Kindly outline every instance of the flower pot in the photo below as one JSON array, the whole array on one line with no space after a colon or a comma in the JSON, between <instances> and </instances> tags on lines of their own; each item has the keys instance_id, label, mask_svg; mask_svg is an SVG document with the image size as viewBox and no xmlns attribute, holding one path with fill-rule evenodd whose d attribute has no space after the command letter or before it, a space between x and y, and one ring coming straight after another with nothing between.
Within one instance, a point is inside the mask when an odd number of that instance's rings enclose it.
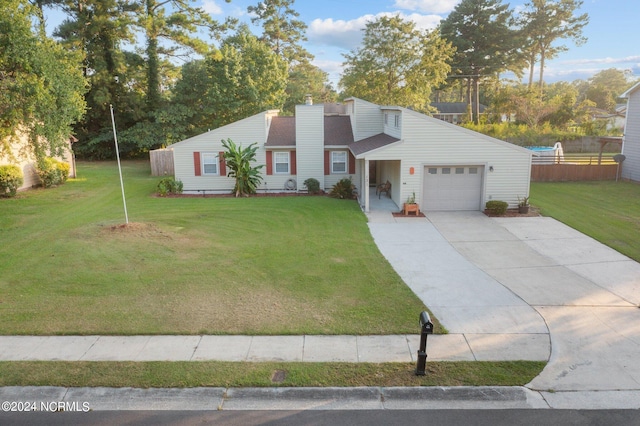
<instances>
[{"instance_id":1,"label":"flower pot","mask_svg":"<svg viewBox=\"0 0 640 426\"><path fill-rule=\"evenodd\" d=\"M419 205L414 203L413 204L405 203L403 205L403 214L408 216L410 212L415 212L415 215L418 216L420 211L419 209Z\"/></svg>"},{"instance_id":2,"label":"flower pot","mask_svg":"<svg viewBox=\"0 0 640 426\"><path fill-rule=\"evenodd\" d=\"M519 206L519 208L518 209L520 214L527 214L529 211L529 206Z\"/></svg>"}]
</instances>

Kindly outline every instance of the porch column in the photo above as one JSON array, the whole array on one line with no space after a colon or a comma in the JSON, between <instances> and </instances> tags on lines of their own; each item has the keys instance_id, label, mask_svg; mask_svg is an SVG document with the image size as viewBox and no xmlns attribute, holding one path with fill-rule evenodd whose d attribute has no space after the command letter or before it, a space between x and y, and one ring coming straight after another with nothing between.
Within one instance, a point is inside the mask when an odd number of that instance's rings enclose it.
<instances>
[{"instance_id":1,"label":"porch column","mask_svg":"<svg viewBox=\"0 0 640 426\"><path fill-rule=\"evenodd\" d=\"M369 160L365 158L364 165L364 185L365 207L365 213L369 213L370 209L369 208L370 197L369 184Z\"/></svg>"}]
</instances>

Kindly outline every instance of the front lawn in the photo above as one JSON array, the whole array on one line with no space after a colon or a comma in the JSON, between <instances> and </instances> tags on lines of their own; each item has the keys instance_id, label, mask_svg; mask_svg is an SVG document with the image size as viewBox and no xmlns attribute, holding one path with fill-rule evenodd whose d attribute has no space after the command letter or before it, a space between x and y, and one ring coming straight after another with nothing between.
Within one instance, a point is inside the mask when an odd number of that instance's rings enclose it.
<instances>
[{"instance_id":1,"label":"front lawn","mask_svg":"<svg viewBox=\"0 0 640 426\"><path fill-rule=\"evenodd\" d=\"M554 218L584 233L626 255L635 260L640 262L640 184L627 182L600 181L592 182L532 183L531 188L531 203L541 209L541 213Z\"/></svg>"},{"instance_id":2,"label":"front lawn","mask_svg":"<svg viewBox=\"0 0 640 426\"><path fill-rule=\"evenodd\" d=\"M418 315L425 308L380 254L368 230L365 217L355 202L320 197L190 198L159 198L152 195L159 178L151 178L147 162L125 162L123 167L130 224L126 228L116 163L80 163L77 178L56 189L25 191L15 198L0 200L0 334L372 334L419 333Z\"/></svg>"}]
</instances>

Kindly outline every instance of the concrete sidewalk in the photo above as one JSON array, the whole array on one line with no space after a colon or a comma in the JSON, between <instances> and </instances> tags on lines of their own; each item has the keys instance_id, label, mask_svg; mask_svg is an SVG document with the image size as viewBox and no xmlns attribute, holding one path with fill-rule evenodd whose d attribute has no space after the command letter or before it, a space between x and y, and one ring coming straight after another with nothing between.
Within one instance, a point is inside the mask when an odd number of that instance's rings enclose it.
<instances>
[{"instance_id":1,"label":"concrete sidewalk","mask_svg":"<svg viewBox=\"0 0 640 426\"><path fill-rule=\"evenodd\" d=\"M419 335L361 336L207 336L0 336L0 361L211 361L261 362L270 361L299 362L372 362L415 362L419 345ZM545 361L549 358L548 335L487 335L465 334L429 335L427 350L429 361L485 361L524 360Z\"/></svg>"}]
</instances>

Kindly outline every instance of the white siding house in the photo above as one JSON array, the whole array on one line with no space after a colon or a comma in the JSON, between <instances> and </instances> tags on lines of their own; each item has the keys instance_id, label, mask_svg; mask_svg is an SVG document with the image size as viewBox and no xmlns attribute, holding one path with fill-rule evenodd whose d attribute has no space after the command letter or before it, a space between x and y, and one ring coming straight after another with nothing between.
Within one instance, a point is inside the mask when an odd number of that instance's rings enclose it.
<instances>
[{"instance_id":1,"label":"white siding house","mask_svg":"<svg viewBox=\"0 0 640 426\"><path fill-rule=\"evenodd\" d=\"M36 158L32 151L25 135L21 133L17 138L17 142L14 146L11 153L4 154L0 153L0 165L15 165L19 167L23 173L23 185L17 190L25 190L40 185L41 181L38 175L36 163ZM54 157L58 160L69 164L70 168L69 177L73 178L76 177L75 161L71 145L71 138L68 144L63 150L62 156Z\"/></svg>"},{"instance_id":2,"label":"white siding house","mask_svg":"<svg viewBox=\"0 0 640 426\"><path fill-rule=\"evenodd\" d=\"M621 174L622 178L635 181L640 181L640 82L620 96L627 99L627 111L622 153L626 157L622 165L622 170Z\"/></svg>"},{"instance_id":3,"label":"white siding house","mask_svg":"<svg viewBox=\"0 0 640 426\"><path fill-rule=\"evenodd\" d=\"M254 142L258 143L257 163L265 165L260 191L305 190L304 181L311 177L319 180L322 189L329 190L340 178L351 177L358 191L360 204L369 211L369 188L389 181L391 185L390 197L399 207L412 195L423 210L482 210L487 200L502 200L515 207L519 198L529 195L531 151L400 107L376 105L356 98L346 99L343 114L325 113L324 105L297 105L295 117L279 117L277 111L268 111L169 146L174 153L176 178L183 182L185 192L230 192L234 182L225 176L225 166L220 161L222 151L221 140L229 138L244 146Z\"/></svg>"},{"instance_id":4,"label":"white siding house","mask_svg":"<svg viewBox=\"0 0 640 426\"><path fill-rule=\"evenodd\" d=\"M391 198L399 207L413 195L422 210L481 210L489 199L507 201L511 207L518 205L518 197L529 196L531 151L404 108L392 107L380 107L383 114L384 133L356 142L350 147L356 158L359 171L370 171L359 175L361 188L388 181L392 184ZM360 202L368 209L368 191ZM360 99L351 99L346 102L361 103ZM375 174L375 180L370 179Z\"/></svg>"}]
</instances>

